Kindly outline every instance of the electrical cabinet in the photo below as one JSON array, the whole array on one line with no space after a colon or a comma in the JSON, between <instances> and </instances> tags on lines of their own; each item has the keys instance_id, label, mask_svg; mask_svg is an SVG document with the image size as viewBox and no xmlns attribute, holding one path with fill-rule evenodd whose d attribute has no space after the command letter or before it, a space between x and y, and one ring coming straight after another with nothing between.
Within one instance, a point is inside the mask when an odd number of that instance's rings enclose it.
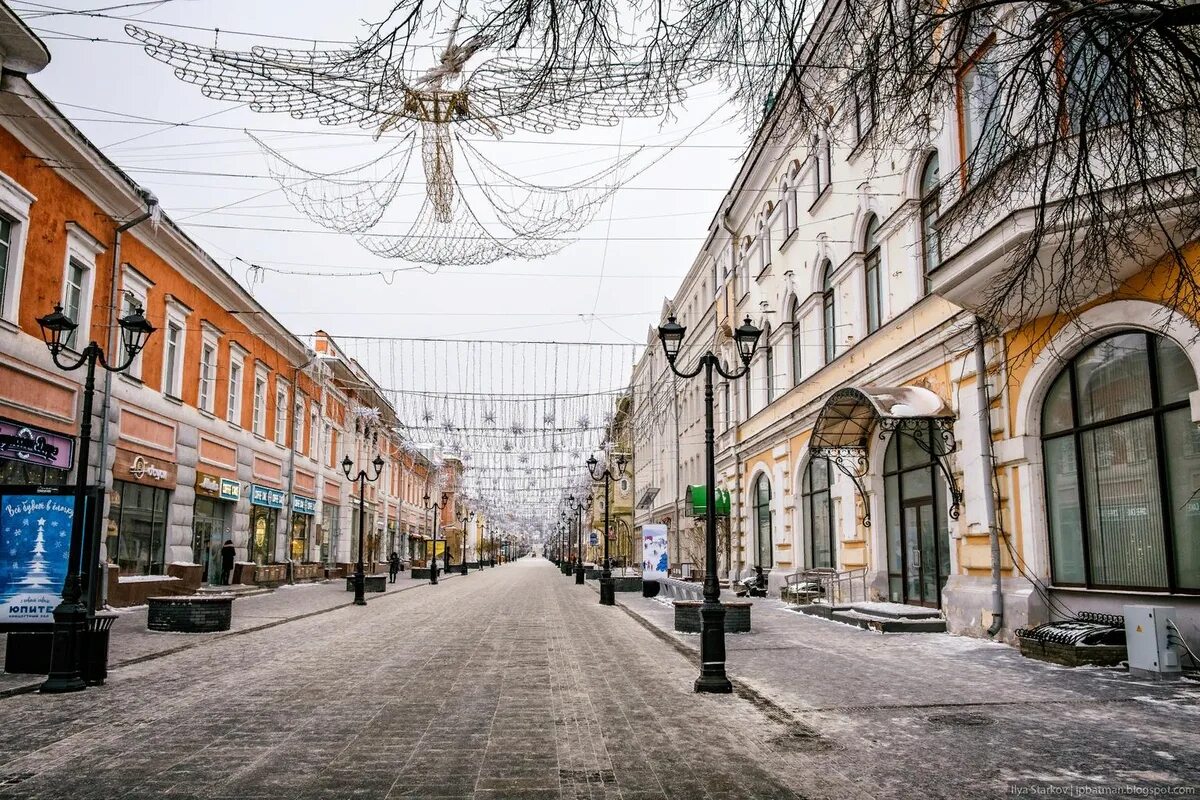
<instances>
[{"instance_id":1,"label":"electrical cabinet","mask_svg":"<svg viewBox=\"0 0 1200 800\"><path fill-rule=\"evenodd\" d=\"M1169 679L1179 676L1181 672L1179 650L1171 641L1175 611L1174 607L1160 606L1126 605L1124 609L1128 658L1130 673L1136 676L1160 679Z\"/></svg>"}]
</instances>

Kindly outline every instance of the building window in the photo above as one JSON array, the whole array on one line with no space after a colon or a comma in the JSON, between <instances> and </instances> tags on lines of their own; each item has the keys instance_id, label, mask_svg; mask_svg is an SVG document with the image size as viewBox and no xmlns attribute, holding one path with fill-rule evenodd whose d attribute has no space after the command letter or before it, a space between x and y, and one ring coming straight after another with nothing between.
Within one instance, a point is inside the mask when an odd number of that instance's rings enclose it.
<instances>
[{"instance_id":1,"label":"building window","mask_svg":"<svg viewBox=\"0 0 1200 800\"><path fill-rule=\"evenodd\" d=\"M837 356L836 312L834 292L832 277L834 268L831 260L826 260L823 266L822 291L823 325L824 351L825 363L831 363Z\"/></svg>"},{"instance_id":2,"label":"building window","mask_svg":"<svg viewBox=\"0 0 1200 800\"><path fill-rule=\"evenodd\" d=\"M139 309L145 309L148 301L150 282L132 269L129 265L125 265L123 272L123 294L121 312L121 316L127 316ZM142 377L142 364L145 350L141 350L133 360L130 366L123 374L140 381Z\"/></svg>"},{"instance_id":3,"label":"building window","mask_svg":"<svg viewBox=\"0 0 1200 800\"><path fill-rule=\"evenodd\" d=\"M1001 152L1000 133L1001 104L998 66L987 57L991 39L988 39L960 72L958 90L960 135L966 182L972 183L988 173L997 163Z\"/></svg>"},{"instance_id":4,"label":"building window","mask_svg":"<svg viewBox=\"0 0 1200 800\"><path fill-rule=\"evenodd\" d=\"M180 394L180 388L183 359L183 343L184 337L183 326L178 321L169 318L165 335L163 377L162 381L163 393L171 397L178 398Z\"/></svg>"},{"instance_id":5,"label":"building window","mask_svg":"<svg viewBox=\"0 0 1200 800\"><path fill-rule=\"evenodd\" d=\"M217 347L214 341L207 339L202 343L200 366L200 380L198 402L200 409L213 414L215 404L215 382L217 367Z\"/></svg>"},{"instance_id":6,"label":"building window","mask_svg":"<svg viewBox=\"0 0 1200 800\"><path fill-rule=\"evenodd\" d=\"M1141 332L1119 333L1096 342L1071 360L1049 389L1042 411L1042 433L1052 574L1055 583L1092 588L1200 592L1200 498L1195 493L1200 471L1200 429L1191 422L1188 395L1197 389L1196 375L1184 351L1170 339Z\"/></svg>"},{"instance_id":7,"label":"building window","mask_svg":"<svg viewBox=\"0 0 1200 800\"><path fill-rule=\"evenodd\" d=\"M807 568L836 568L836 545L834 511L830 490L833 480L832 468L827 458L811 458L805 470L802 485L803 534L805 539L806 564Z\"/></svg>"},{"instance_id":8,"label":"building window","mask_svg":"<svg viewBox=\"0 0 1200 800\"><path fill-rule=\"evenodd\" d=\"M315 460L317 456L317 439L319 427L317 410L310 405L309 424L307 441L307 455L311 458Z\"/></svg>"},{"instance_id":9,"label":"building window","mask_svg":"<svg viewBox=\"0 0 1200 800\"><path fill-rule=\"evenodd\" d=\"M278 509L256 505L251 507L250 522L249 559L260 565L276 562L276 534L278 527L279 513Z\"/></svg>"},{"instance_id":10,"label":"building window","mask_svg":"<svg viewBox=\"0 0 1200 800\"><path fill-rule=\"evenodd\" d=\"M855 143L861 142L869 133L874 123L872 100L868 89L860 85L854 94L854 117Z\"/></svg>"},{"instance_id":11,"label":"building window","mask_svg":"<svg viewBox=\"0 0 1200 800\"><path fill-rule=\"evenodd\" d=\"M5 312L8 307L7 301L10 293L10 279L16 270L10 264L13 251L13 237L15 226L14 221L6 216L0 214L0 315L9 316Z\"/></svg>"},{"instance_id":12,"label":"building window","mask_svg":"<svg viewBox=\"0 0 1200 800\"><path fill-rule=\"evenodd\" d=\"M793 384L795 386L800 384L801 378L803 335L800 313L800 304L794 297L791 303L789 317L790 321L791 337Z\"/></svg>"},{"instance_id":13,"label":"building window","mask_svg":"<svg viewBox=\"0 0 1200 800\"><path fill-rule=\"evenodd\" d=\"M76 336L83 332L79 338L81 342L87 340L89 336L85 318L87 310L85 299L87 293L88 269L76 259L70 258L68 262L64 282L63 298L62 303L65 315L78 324L77 328L69 333L65 338L66 344L73 349L76 345Z\"/></svg>"},{"instance_id":14,"label":"building window","mask_svg":"<svg viewBox=\"0 0 1200 800\"><path fill-rule=\"evenodd\" d=\"M881 323L881 249L878 239L879 219L873 213L867 221L864 237L864 268L867 334L877 331Z\"/></svg>"},{"instance_id":15,"label":"building window","mask_svg":"<svg viewBox=\"0 0 1200 800\"><path fill-rule=\"evenodd\" d=\"M286 445L286 439L288 412L288 398L287 387L284 385L278 385L276 389L275 408L275 416L274 439L277 444L282 445Z\"/></svg>"},{"instance_id":16,"label":"building window","mask_svg":"<svg viewBox=\"0 0 1200 800\"><path fill-rule=\"evenodd\" d=\"M930 290L930 275L940 265L941 259L940 239L936 228L936 224L940 209L940 185L938 153L931 153L926 161L922 173L920 187L920 243L922 263L924 293L928 294Z\"/></svg>"},{"instance_id":17,"label":"building window","mask_svg":"<svg viewBox=\"0 0 1200 800\"><path fill-rule=\"evenodd\" d=\"M243 391L243 359L231 351L231 359L229 375L229 388L226 418L228 422L240 426L242 421L241 406Z\"/></svg>"},{"instance_id":18,"label":"building window","mask_svg":"<svg viewBox=\"0 0 1200 800\"><path fill-rule=\"evenodd\" d=\"M770 337L771 333L769 325L764 332L765 342L763 358L766 402L768 405L774 401L774 362L773 349L770 343Z\"/></svg>"},{"instance_id":19,"label":"building window","mask_svg":"<svg viewBox=\"0 0 1200 800\"><path fill-rule=\"evenodd\" d=\"M303 452L304 443L305 439L304 434L304 422L305 418L304 407L304 402L301 395L297 394L294 405L293 414L293 435L291 445L293 449L299 452Z\"/></svg>"},{"instance_id":20,"label":"building window","mask_svg":"<svg viewBox=\"0 0 1200 800\"><path fill-rule=\"evenodd\" d=\"M116 480L113 484L112 501L109 518L113 524L108 527L107 552L109 562L117 564L120 575L159 575L164 573L168 496L167 489Z\"/></svg>"},{"instance_id":21,"label":"building window","mask_svg":"<svg viewBox=\"0 0 1200 800\"><path fill-rule=\"evenodd\" d=\"M260 436L265 436L266 430L266 407L267 375L261 371L255 374L252 415L252 425L253 433Z\"/></svg>"},{"instance_id":22,"label":"building window","mask_svg":"<svg viewBox=\"0 0 1200 800\"><path fill-rule=\"evenodd\" d=\"M769 480L765 474L760 474L756 480L754 486L754 502L755 524L757 539L757 566L768 568L773 566L773 550L771 502L771 489Z\"/></svg>"},{"instance_id":23,"label":"building window","mask_svg":"<svg viewBox=\"0 0 1200 800\"><path fill-rule=\"evenodd\" d=\"M831 141L828 135L814 138L813 153L815 174L814 189L814 200L820 197L831 184L831 170L832 156Z\"/></svg>"}]
</instances>

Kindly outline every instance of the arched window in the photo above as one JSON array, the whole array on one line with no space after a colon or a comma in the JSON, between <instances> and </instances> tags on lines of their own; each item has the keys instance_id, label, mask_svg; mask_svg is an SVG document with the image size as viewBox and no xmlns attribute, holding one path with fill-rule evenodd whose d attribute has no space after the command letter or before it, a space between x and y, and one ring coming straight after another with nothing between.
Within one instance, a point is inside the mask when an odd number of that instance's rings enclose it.
<instances>
[{"instance_id":1,"label":"arched window","mask_svg":"<svg viewBox=\"0 0 1200 800\"><path fill-rule=\"evenodd\" d=\"M833 265L831 261L826 260L823 267L822 290L824 353L826 363L832 362L836 357L836 312L833 286L832 281Z\"/></svg>"},{"instance_id":2,"label":"arched window","mask_svg":"<svg viewBox=\"0 0 1200 800\"><path fill-rule=\"evenodd\" d=\"M881 263L880 247L877 237L879 222L877 215L871 214L867 222L864 235L864 267L867 333L872 333L880 327L881 319Z\"/></svg>"},{"instance_id":3,"label":"arched window","mask_svg":"<svg viewBox=\"0 0 1200 800\"><path fill-rule=\"evenodd\" d=\"M917 427L900 430L892 435L885 454L884 473L886 525L889 583L889 600L938 608L941 603L941 593L949 574L950 559L946 483L932 453L939 453L943 440L931 421Z\"/></svg>"},{"instance_id":4,"label":"arched window","mask_svg":"<svg viewBox=\"0 0 1200 800\"><path fill-rule=\"evenodd\" d=\"M929 274L940 265L941 258L940 241L935 227L940 208L940 181L938 155L934 153L927 158L922 173L920 187L920 243L922 262L924 293L928 294L930 287Z\"/></svg>"},{"instance_id":5,"label":"arched window","mask_svg":"<svg viewBox=\"0 0 1200 800\"><path fill-rule=\"evenodd\" d=\"M805 470L801 489L803 521L803 533L805 540L806 566L810 568L836 568L835 524L830 489L833 478L832 470L829 460L824 458L811 458Z\"/></svg>"},{"instance_id":6,"label":"arched window","mask_svg":"<svg viewBox=\"0 0 1200 800\"><path fill-rule=\"evenodd\" d=\"M770 404L774 399L774 361L773 350L770 342L771 332L769 324L765 329L763 335L764 347L763 362L766 404Z\"/></svg>"},{"instance_id":7,"label":"arched window","mask_svg":"<svg viewBox=\"0 0 1200 800\"><path fill-rule=\"evenodd\" d=\"M770 482L765 474L760 474L756 480L754 486L754 498L755 528L757 536L757 565L764 568L770 568L773 564L772 517L770 508L771 494Z\"/></svg>"},{"instance_id":8,"label":"arched window","mask_svg":"<svg viewBox=\"0 0 1200 800\"><path fill-rule=\"evenodd\" d=\"M802 334L800 315L800 305L797 299L793 298L790 309L790 314L792 361L793 385L799 385L801 380Z\"/></svg>"},{"instance_id":9,"label":"arched window","mask_svg":"<svg viewBox=\"0 0 1200 800\"><path fill-rule=\"evenodd\" d=\"M1052 574L1055 584L1122 589L1200 591L1200 504L1195 493L1200 469L1200 432L1191 420L1187 395L1198 387L1195 372L1181 348L1170 339L1138 331L1116 334L1096 342L1071 360L1051 386L1042 408L1042 433Z\"/></svg>"}]
</instances>

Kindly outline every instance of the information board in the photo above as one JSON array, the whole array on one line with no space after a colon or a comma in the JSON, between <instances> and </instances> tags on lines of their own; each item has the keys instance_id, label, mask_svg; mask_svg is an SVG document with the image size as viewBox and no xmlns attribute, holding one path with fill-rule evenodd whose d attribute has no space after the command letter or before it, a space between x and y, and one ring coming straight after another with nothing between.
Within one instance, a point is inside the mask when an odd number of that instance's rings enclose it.
<instances>
[{"instance_id":1,"label":"information board","mask_svg":"<svg viewBox=\"0 0 1200 800\"><path fill-rule=\"evenodd\" d=\"M60 600L68 565L72 521L75 511L75 497L63 489L40 489L36 487L0 487L0 627L29 624L44 625L53 621L52 613Z\"/></svg>"}]
</instances>

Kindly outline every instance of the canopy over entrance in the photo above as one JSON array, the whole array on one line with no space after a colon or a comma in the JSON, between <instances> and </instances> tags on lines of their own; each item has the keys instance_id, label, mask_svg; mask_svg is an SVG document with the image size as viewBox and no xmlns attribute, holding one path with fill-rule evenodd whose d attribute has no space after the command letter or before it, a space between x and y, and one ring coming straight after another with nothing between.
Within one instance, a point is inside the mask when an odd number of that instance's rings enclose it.
<instances>
[{"instance_id":1,"label":"canopy over entrance","mask_svg":"<svg viewBox=\"0 0 1200 800\"><path fill-rule=\"evenodd\" d=\"M883 387L845 387L831 394L819 415L810 442L810 452L813 458L824 458L853 481L863 502L863 525L869 527L871 523L869 506L862 480L869 470L869 442L877 428L879 439L884 439L889 432L908 436L935 459L947 480L952 500L950 515L957 519L961 493L952 476L946 458L957 447L953 435L954 413L937 394L925 388L913 386Z\"/></svg>"}]
</instances>

